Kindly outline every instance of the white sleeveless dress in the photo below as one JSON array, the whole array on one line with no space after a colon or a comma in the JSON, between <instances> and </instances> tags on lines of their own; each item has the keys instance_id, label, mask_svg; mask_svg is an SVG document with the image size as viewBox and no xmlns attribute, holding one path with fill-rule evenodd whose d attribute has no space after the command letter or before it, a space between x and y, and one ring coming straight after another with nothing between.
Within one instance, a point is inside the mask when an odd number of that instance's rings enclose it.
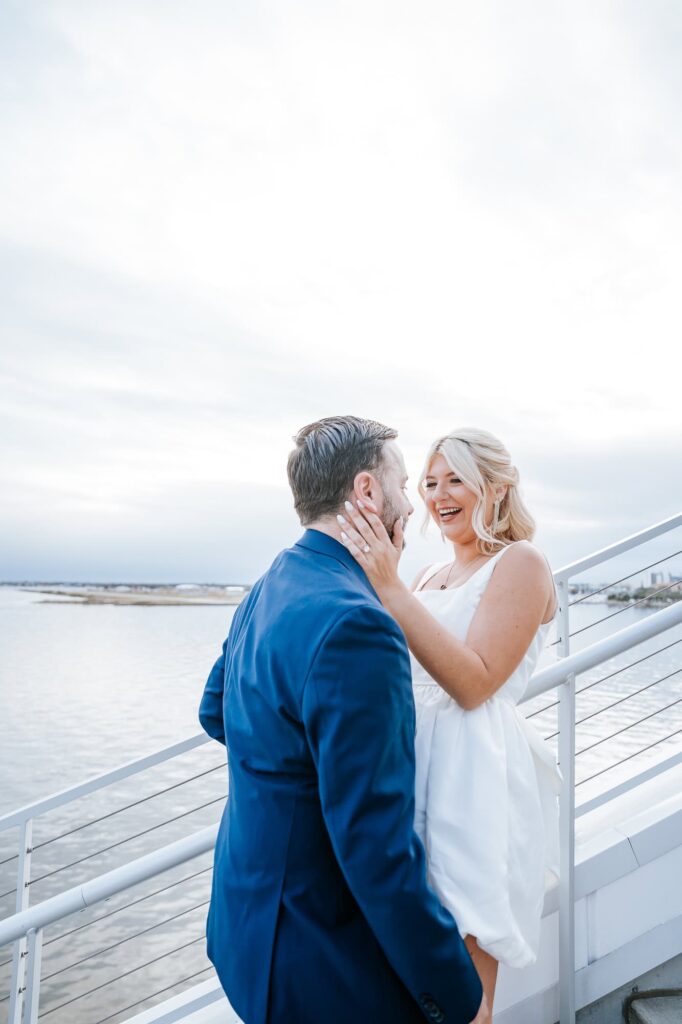
<instances>
[{"instance_id":1,"label":"white sleeveless dress","mask_svg":"<svg viewBox=\"0 0 682 1024\"><path fill-rule=\"evenodd\" d=\"M558 795L562 778L551 750L517 705L538 662L554 620L540 625L520 665L494 695L474 710L466 711L434 681L411 654L416 715L416 829L426 849L430 884L453 915L463 938L471 933L485 951L507 966L521 968L532 964L537 957L547 871L559 877ZM463 642L482 595L505 546L458 588L425 590L418 589L446 563L429 568L414 594L433 616Z\"/></svg>"}]
</instances>

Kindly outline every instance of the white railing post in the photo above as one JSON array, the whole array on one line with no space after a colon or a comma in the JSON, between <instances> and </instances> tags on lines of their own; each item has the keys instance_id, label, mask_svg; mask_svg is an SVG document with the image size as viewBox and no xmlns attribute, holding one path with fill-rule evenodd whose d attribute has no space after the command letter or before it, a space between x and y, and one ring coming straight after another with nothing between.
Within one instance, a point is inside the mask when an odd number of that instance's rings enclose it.
<instances>
[{"instance_id":1,"label":"white railing post","mask_svg":"<svg viewBox=\"0 0 682 1024\"><path fill-rule=\"evenodd\" d=\"M30 929L28 933L28 948L26 980L26 1002L24 1024L37 1024L39 1006L43 929Z\"/></svg>"},{"instance_id":2,"label":"white railing post","mask_svg":"<svg viewBox=\"0 0 682 1024\"><path fill-rule=\"evenodd\" d=\"M571 674L559 690L559 763L562 773L562 784L560 796L560 880L559 903L559 968L560 990L560 1024L575 1024L575 896L574 875L575 817L575 675Z\"/></svg>"},{"instance_id":3,"label":"white railing post","mask_svg":"<svg viewBox=\"0 0 682 1024\"><path fill-rule=\"evenodd\" d=\"M562 775L559 828L560 836L559 938L559 990L560 1024L575 1024L575 897L574 874L575 848L575 674L571 674L559 688L558 736L558 760ZM568 657L570 649L569 593L568 578L561 578L558 583L560 610L559 622L560 636L559 650L562 657Z\"/></svg>"},{"instance_id":4,"label":"white railing post","mask_svg":"<svg viewBox=\"0 0 682 1024\"><path fill-rule=\"evenodd\" d=\"M22 1016L27 954L27 939L26 935L14 942L8 1024L21 1024ZM15 902L16 914L29 908L29 892L32 844L32 819L27 819L20 826L16 897Z\"/></svg>"}]
</instances>

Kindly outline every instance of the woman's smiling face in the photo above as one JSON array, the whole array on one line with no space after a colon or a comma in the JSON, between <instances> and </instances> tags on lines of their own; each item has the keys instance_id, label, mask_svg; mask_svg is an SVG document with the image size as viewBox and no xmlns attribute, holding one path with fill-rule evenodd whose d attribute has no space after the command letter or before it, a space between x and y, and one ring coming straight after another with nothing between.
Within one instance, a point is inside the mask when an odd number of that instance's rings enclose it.
<instances>
[{"instance_id":1,"label":"woman's smiling face","mask_svg":"<svg viewBox=\"0 0 682 1024\"><path fill-rule=\"evenodd\" d=\"M423 481L424 499L429 513L447 540L460 544L469 543L477 538L472 525L472 517L478 499L476 494L467 487L450 467L442 454L437 453L432 460L427 473Z\"/></svg>"}]
</instances>

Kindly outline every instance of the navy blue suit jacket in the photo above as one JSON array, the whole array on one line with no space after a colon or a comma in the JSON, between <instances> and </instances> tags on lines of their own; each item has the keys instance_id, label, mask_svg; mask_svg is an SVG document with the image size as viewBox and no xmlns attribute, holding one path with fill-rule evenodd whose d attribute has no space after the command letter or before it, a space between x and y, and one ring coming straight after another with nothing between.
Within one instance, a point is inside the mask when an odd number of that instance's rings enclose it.
<instances>
[{"instance_id":1,"label":"navy blue suit jacket","mask_svg":"<svg viewBox=\"0 0 682 1024\"><path fill-rule=\"evenodd\" d=\"M228 748L229 792L217 839L211 902L207 924L208 952L231 1004L247 1024L414 1024L428 1020L467 1024L476 1016L482 997L481 983L454 921L427 885L424 849L414 831L414 710L408 652L402 631L383 608L365 574L340 543L318 531L309 529L297 544L281 553L237 610L222 653L208 678L199 713L204 730Z\"/></svg>"}]
</instances>

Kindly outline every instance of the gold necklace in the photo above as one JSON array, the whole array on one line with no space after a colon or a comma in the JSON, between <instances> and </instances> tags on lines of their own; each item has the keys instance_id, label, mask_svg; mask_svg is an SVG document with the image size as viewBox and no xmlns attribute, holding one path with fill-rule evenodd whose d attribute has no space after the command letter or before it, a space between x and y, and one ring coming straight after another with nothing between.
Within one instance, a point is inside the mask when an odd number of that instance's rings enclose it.
<instances>
[{"instance_id":1,"label":"gold necklace","mask_svg":"<svg viewBox=\"0 0 682 1024\"><path fill-rule=\"evenodd\" d=\"M453 560L449 570L448 575L444 584L441 584L440 589L443 590L447 589L453 569L456 563L456 560ZM474 564L482 558L487 557L484 555L480 555L470 564Z\"/></svg>"}]
</instances>

